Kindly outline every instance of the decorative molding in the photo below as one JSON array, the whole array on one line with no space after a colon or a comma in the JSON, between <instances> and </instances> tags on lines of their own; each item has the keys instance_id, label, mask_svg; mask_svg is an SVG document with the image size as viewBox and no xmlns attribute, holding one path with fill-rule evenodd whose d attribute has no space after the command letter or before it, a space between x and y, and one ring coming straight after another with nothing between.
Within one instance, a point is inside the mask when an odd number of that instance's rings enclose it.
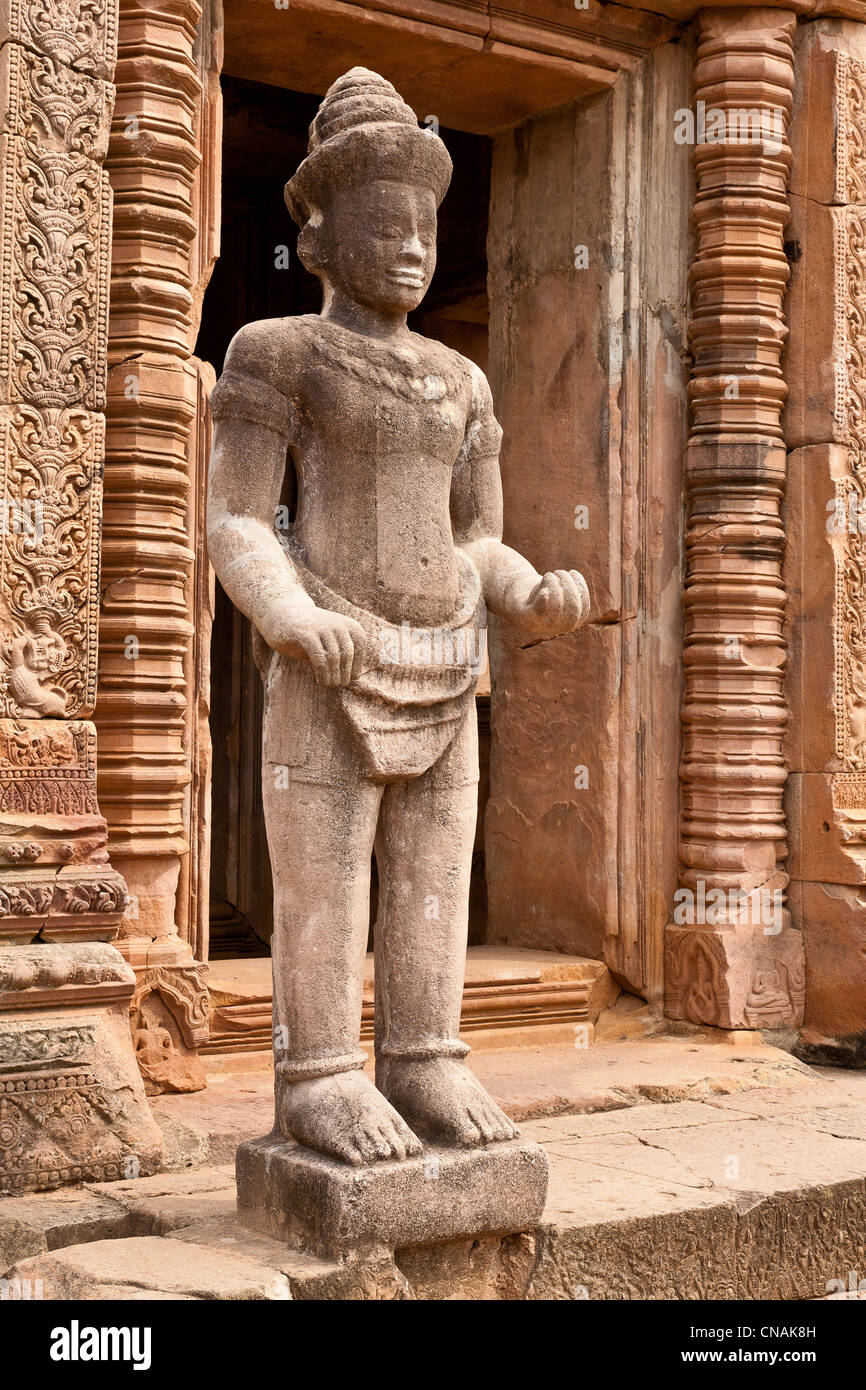
<instances>
[{"instance_id":1,"label":"decorative molding","mask_svg":"<svg viewBox=\"0 0 866 1390\"><path fill-rule=\"evenodd\" d=\"M96 75L114 44L99 37L100 4L79 0L55 6L32 0L10 5L12 40L0 52L3 134L0 138L0 420L4 530L0 559L0 712L10 716L86 716L93 708L96 682L100 490L106 369L108 273L111 199L103 161L114 90ZM51 51L34 48L43 32ZM70 52L82 70L68 66Z\"/></svg>"},{"instance_id":2,"label":"decorative molding","mask_svg":"<svg viewBox=\"0 0 866 1390\"><path fill-rule=\"evenodd\" d=\"M835 201L841 204L866 204L866 99L866 64L843 52L836 54L835 82L837 123L836 138Z\"/></svg>"},{"instance_id":3,"label":"decorative molding","mask_svg":"<svg viewBox=\"0 0 866 1390\"><path fill-rule=\"evenodd\" d=\"M96 794L96 736L92 725L84 722L55 720L31 721L0 719L0 813L12 817L98 817ZM11 861L21 854L6 847L3 857ZM61 862L75 854L71 852L60 856Z\"/></svg>"},{"instance_id":4,"label":"decorative molding","mask_svg":"<svg viewBox=\"0 0 866 1390\"><path fill-rule=\"evenodd\" d=\"M6 14L8 18L8 36L13 43L30 47L54 61L67 67L111 79L116 57L118 15L116 0L6 0Z\"/></svg>"},{"instance_id":5,"label":"decorative molding","mask_svg":"<svg viewBox=\"0 0 866 1390\"><path fill-rule=\"evenodd\" d=\"M48 951L41 942L30 946L0 947L0 1006L20 1011L49 1005L67 1007L82 1004L89 1006L131 999L135 984L134 972L115 950L108 950L100 944L55 945Z\"/></svg>"},{"instance_id":6,"label":"decorative molding","mask_svg":"<svg viewBox=\"0 0 866 1390\"><path fill-rule=\"evenodd\" d=\"M195 0L165 0L157 5L121 0L121 28L117 74L117 98L108 162L115 200L107 453L103 540L103 597L97 725L101 730L100 791L114 855L133 862L161 856L178 863L189 847L186 810L191 773L186 745L188 654L193 639L192 572L194 553L189 542L190 478L190 433L199 403L196 370L188 363L194 338L191 256L196 233L193 205L195 175L201 158L197 143L197 117L202 88L192 54L201 10ZM174 901L164 904L165 928L174 918Z\"/></svg>"},{"instance_id":7,"label":"decorative molding","mask_svg":"<svg viewBox=\"0 0 866 1390\"><path fill-rule=\"evenodd\" d=\"M131 1012L138 1013L148 994L157 992L174 1005L172 1011L187 1047L193 1049L208 1038L208 1012L207 967L204 963L194 962L186 966L153 967L141 972L137 977L135 990L130 1006Z\"/></svg>"},{"instance_id":8,"label":"decorative molding","mask_svg":"<svg viewBox=\"0 0 866 1390\"><path fill-rule=\"evenodd\" d=\"M200 646L208 640L207 563L199 530L205 399L201 365L191 359L201 299L218 240L219 83L220 46L210 3L203 18L198 0L121 0L116 104L107 164L115 194L104 512L99 691L95 719L100 731L99 793L108 823L112 856L127 878L137 911L125 922L120 948L136 968L139 982L131 1013L137 1053L147 1089L196 1089L205 1083L194 1049L207 1035L205 968L192 955L207 945L201 875L208 865L202 821L207 809L207 663ZM203 138L208 141L206 171L199 177Z\"/></svg>"},{"instance_id":9,"label":"decorative molding","mask_svg":"<svg viewBox=\"0 0 866 1390\"><path fill-rule=\"evenodd\" d=\"M832 209L834 240L834 367L835 389L834 438L846 446L847 475L835 481L838 514L844 520L833 537L835 576L834 609L834 700L836 756L842 773L866 772L866 536L858 529L862 519L866 519L866 271L866 207L848 206ZM847 192L852 188L850 152L854 146L850 128L843 128L840 105L839 158L845 160L845 174L836 182ZM842 72L842 91L851 92L853 68L860 69L857 85L862 97L863 67L842 54L837 56L837 83ZM863 187L859 177L853 181L854 190L862 197ZM849 101L844 110L862 110Z\"/></svg>"},{"instance_id":10,"label":"decorative molding","mask_svg":"<svg viewBox=\"0 0 866 1390\"><path fill-rule=\"evenodd\" d=\"M96 802L95 731L84 719L93 708L96 686L99 556L111 220L111 196L104 161L114 93L110 80L115 56L117 16L111 0L6 0L0 59L0 478L3 513L0 528L0 811L4 816L0 878L0 935L8 941L107 940L115 935L126 901L125 884L107 862L105 825Z\"/></svg>"},{"instance_id":11,"label":"decorative molding","mask_svg":"<svg viewBox=\"0 0 866 1390\"><path fill-rule=\"evenodd\" d=\"M775 937L758 932L741 934L733 931L697 930L673 927L667 931L665 962L665 996L668 1015L698 1024L728 1029L780 1029L802 1019L805 1001L805 966L800 933L788 928Z\"/></svg>"},{"instance_id":12,"label":"decorative molding","mask_svg":"<svg viewBox=\"0 0 866 1390\"><path fill-rule=\"evenodd\" d=\"M792 105L794 15L787 10L702 10L695 70L695 101L724 114L723 137L696 143L692 157L698 185L693 212L696 246L690 274L691 300L690 339L694 361L689 393L692 420L686 463L687 502L683 730L681 773L680 884L694 902L716 889L724 904L711 922L667 928L665 1011L671 1016L729 1028L796 1025L802 1017L802 946L782 902L788 879L781 866L788 852L783 801L786 773L782 742L787 716L784 691L786 598L781 573L784 538L781 509L787 463L780 416L787 392L780 361L786 336L783 301L789 270L782 237L789 214L786 190L792 158L787 132ZM780 919L771 933L742 924L739 894L767 893ZM731 120L742 110L762 115L745 142Z\"/></svg>"},{"instance_id":13,"label":"decorative molding","mask_svg":"<svg viewBox=\"0 0 866 1390\"><path fill-rule=\"evenodd\" d=\"M99 554L106 364L111 195L102 163L108 141L117 20L113 0L4 0L0 13L0 500L0 1030L0 1193L15 1193L152 1172L160 1159L162 1139L147 1109L125 1021L135 977L109 942L116 935L127 901L125 884L108 862L106 826L97 806L95 728L83 718L93 709L96 684ZM79 1005L86 1010L84 1023L69 1015Z\"/></svg>"}]
</instances>

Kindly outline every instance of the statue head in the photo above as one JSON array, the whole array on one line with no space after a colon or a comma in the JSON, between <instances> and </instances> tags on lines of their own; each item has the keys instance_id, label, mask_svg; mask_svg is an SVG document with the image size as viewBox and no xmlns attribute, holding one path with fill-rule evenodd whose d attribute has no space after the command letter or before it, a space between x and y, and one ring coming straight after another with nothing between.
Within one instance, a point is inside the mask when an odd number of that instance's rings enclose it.
<instances>
[{"instance_id":1,"label":"statue head","mask_svg":"<svg viewBox=\"0 0 866 1390\"><path fill-rule=\"evenodd\" d=\"M388 81L367 69L355 67L330 87L310 128L309 153L285 188L286 205L301 229L297 250L305 267L322 280L326 298L337 291L355 303L389 313L406 313L420 305L432 277L436 259L436 212L450 181L452 164L444 144L434 132L420 128L415 115Z\"/></svg>"}]
</instances>

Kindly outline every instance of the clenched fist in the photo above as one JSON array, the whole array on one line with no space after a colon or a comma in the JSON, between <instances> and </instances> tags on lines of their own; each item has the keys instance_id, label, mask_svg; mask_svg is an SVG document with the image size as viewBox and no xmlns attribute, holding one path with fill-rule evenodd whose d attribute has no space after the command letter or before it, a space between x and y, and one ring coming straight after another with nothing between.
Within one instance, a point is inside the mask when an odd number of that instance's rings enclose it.
<instances>
[{"instance_id":1,"label":"clenched fist","mask_svg":"<svg viewBox=\"0 0 866 1390\"><path fill-rule=\"evenodd\" d=\"M559 570L547 573L535 584L523 579L513 586L507 597L505 617L526 632L539 637L549 637L566 634L578 628L588 617L590 606L590 597L584 577L577 570Z\"/></svg>"}]
</instances>

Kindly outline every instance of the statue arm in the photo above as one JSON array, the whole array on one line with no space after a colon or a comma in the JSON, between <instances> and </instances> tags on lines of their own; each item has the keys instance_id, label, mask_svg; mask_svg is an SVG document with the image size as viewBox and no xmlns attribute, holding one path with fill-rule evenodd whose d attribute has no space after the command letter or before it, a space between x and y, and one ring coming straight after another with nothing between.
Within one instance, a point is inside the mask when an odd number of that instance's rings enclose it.
<instances>
[{"instance_id":1,"label":"statue arm","mask_svg":"<svg viewBox=\"0 0 866 1390\"><path fill-rule=\"evenodd\" d=\"M302 607L314 606L297 581L291 562L278 541L273 528L282 485L291 430L291 406L285 395L269 382L267 347L252 326L237 335L229 347L223 373L210 399L214 429L208 484L207 529L210 560L230 600L261 629L273 607L289 602Z\"/></svg>"},{"instance_id":2,"label":"statue arm","mask_svg":"<svg viewBox=\"0 0 866 1390\"><path fill-rule=\"evenodd\" d=\"M526 558L503 542L503 503L498 451L503 433L494 415L490 388L481 370L472 366L473 401L464 441L452 478L451 513L456 545L470 558L480 574L486 605L493 612L527 631L544 636L569 632L584 623L589 611L589 596L584 579L577 571L559 570L540 575Z\"/></svg>"},{"instance_id":3,"label":"statue arm","mask_svg":"<svg viewBox=\"0 0 866 1390\"><path fill-rule=\"evenodd\" d=\"M216 573L229 598L251 620L269 647L292 657L309 659L321 684L345 685L361 672L364 655L364 633L357 622L317 607L299 583L290 559L273 530L292 433L294 411L286 395L273 384L282 364L274 360L273 333L264 339L256 324L238 333L228 351L224 371L212 395L214 430L208 483L207 530L209 554Z\"/></svg>"}]
</instances>

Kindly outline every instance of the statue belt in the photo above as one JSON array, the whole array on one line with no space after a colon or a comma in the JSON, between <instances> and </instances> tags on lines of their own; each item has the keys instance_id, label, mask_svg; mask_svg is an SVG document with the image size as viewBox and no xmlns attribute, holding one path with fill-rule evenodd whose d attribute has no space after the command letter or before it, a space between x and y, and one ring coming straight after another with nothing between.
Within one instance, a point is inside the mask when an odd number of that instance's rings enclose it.
<instances>
[{"instance_id":1,"label":"statue belt","mask_svg":"<svg viewBox=\"0 0 866 1390\"><path fill-rule=\"evenodd\" d=\"M350 602L309 570L286 538L281 538L301 587L319 608L337 612L358 622L367 636L367 668L347 686L336 692L368 771L386 775L416 775L432 765L449 746L466 712L485 658L486 614L478 572L467 556L458 551L459 576L457 604L450 622L433 628L390 623Z\"/></svg>"}]
</instances>

